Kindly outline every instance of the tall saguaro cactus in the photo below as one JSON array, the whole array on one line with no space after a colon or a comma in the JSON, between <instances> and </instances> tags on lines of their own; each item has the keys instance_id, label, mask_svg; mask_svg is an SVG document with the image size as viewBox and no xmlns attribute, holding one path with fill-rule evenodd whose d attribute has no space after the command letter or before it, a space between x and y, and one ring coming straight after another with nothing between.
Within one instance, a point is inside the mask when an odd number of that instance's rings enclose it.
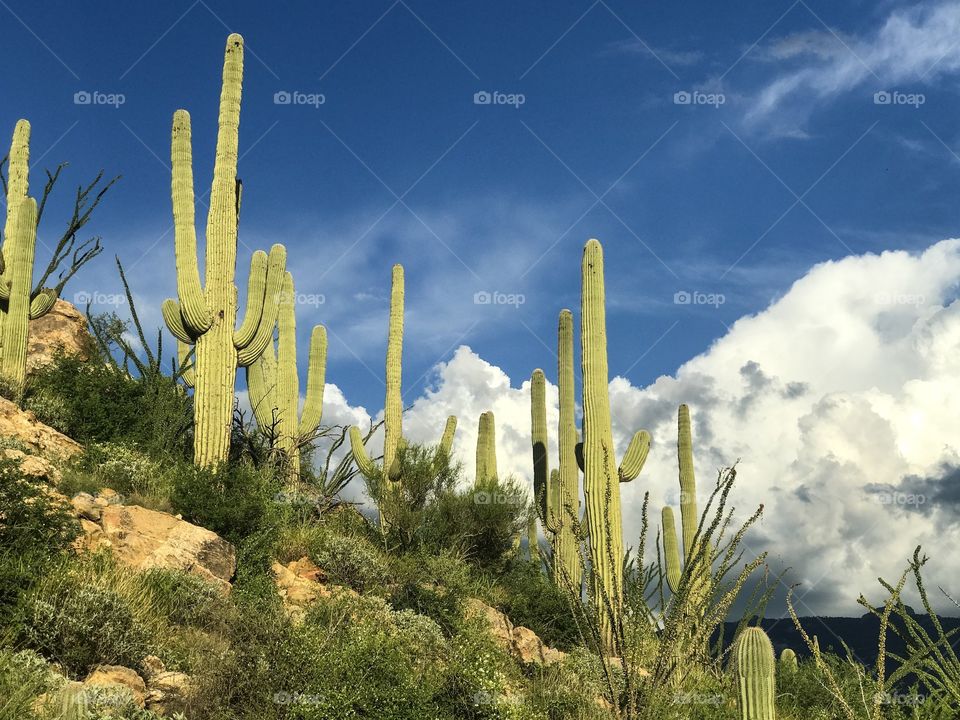
<instances>
[{"instance_id":1,"label":"tall saguaro cactus","mask_svg":"<svg viewBox=\"0 0 960 720\"><path fill-rule=\"evenodd\" d=\"M607 651L616 651L614 629L620 625L623 611L623 550L621 504L619 483L631 481L639 475L649 450L650 435L645 431L639 431L633 436L619 468L616 463L609 400L603 264L603 252L599 241L592 239L585 245L582 262L581 329L581 352L583 395L583 442L582 453L586 504L594 587L601 637Z\"/></svg>"},{"instance_id":2,"label":"tall saguaro cactus","mask_svg":"<svg viewBox=\"0 0 960 720\"><path fill-rule=\"evenodd\" d=\"M479 486L487 482L498 480L496 449L495 419L492 411L488 411L481 414L478 423L478 435L476 453L476 472L475 485Z\"/></svg>"},{"instance_id":3,"label":"tall saguaro cactus","mask_svg":"<svg viewBox=\"0 0 960 720\"><path fill-rule=\"evenodd\" d=\"M759 627L747 627L742 630L733 647L731 659L731 669L736 684L738 705L741 720L775 720L776 716L775 706L776 688L775 670L776 666L774 650L771 642L765 632Z\"/></svg>"},{"instance_id":4,"label":"tall saguaro cactus","mask_svg":"<svg viewBox=\"0 0 960 720\"><path fill-rule=\"evenodd\" d=\"M551 488L556 508L551 521L554 525L555 575L559 581L561 571L566 581L579 593L581 582L581 569L578 540L574 528L574 519L579 517L579 473L575 449L579 438L576 427L575 410L573 316L570 310L565 309L560 312L558 322L558 372L559 406L558 445L559 452L558 475L555 489Z\"/></svg>"},{"instance_id":5,"label":"tall saguaro cactus","mask_svg":"<svg viewBox=\"0 0 960 720\"><path fill-rule=\"evenodd\" d=\"M278 297L285 269L285 249L279 244L272 246L269 257L260 250L252 258L248 285L246 314L239 329L235 329L238 307L235 281L240 187L237 177L240 108L243 65L243 38L232 33L227 40L223 70L215 164L206 231L205 284L200 283L195 222L190 115L183 109L174 114L172 132L172 185L178 300L165 300L162 310L168 328L181 343L195 343L194 413L195 461L200 466L216 466L228 458L237 367L247 367L261 355L272 337L276 318Z\"/></svg>"},{"instance_id":6,"label":"tall saguaro cactus","mask_svg":"<svg viewBox=\"0 0 960 720\"><path fill-rule=\"evenodd\" d=\"M391 482L401 481L397 451L403 441L402 426L402 397L401 390L404 307L404 273L402 265L396 263L392 269L391 297L385 372L384 445L382 465L380 469L367 453L363 437L358 427L350 427L351 450L357 467L364 476L373 479L382 477ZM456 417L449 416L440 443L440 452L448 456L451 450L457 423Z\"/></svg>"},{"instance_id":7,"label":"tall saguaro cactus","mask_svg":"<svg viewBox=\"0 0 960 720\"><path fill-rule=\"evenodd\" d=\"M274 428L278 447L287 455L289 479L295 482L300 476L300 446L303 440L318 428L322 416L327 344L326 329L321 325L316 325L312 330L310 347L306 396L302 414L298 415L299 397L299 378L297 367L295 296L292 274L286 272L279 302L277 348L270 343L265 351L246 371L251 403L258 425L262 428Z\"/></svg>"},{"instance_id":8,"label":"tall saguaro cactus","mask_svg":"<svg viewBox=\"0 0 960 720\"><path fill-rule=\"evenodd\" d=\"M3 246L0 250L0 376L16 388L22 388L26 375L26 368L29 321L44 316L54 305L63 284L54 289L42 288L32 289L37 234L38 209L36 200L29 196L29 148L31 127L29 121L21 119L16 124L8 157L9 171L7 186ZM99 252L98 245L93 254Z\"/></svg>"}]
</instances>

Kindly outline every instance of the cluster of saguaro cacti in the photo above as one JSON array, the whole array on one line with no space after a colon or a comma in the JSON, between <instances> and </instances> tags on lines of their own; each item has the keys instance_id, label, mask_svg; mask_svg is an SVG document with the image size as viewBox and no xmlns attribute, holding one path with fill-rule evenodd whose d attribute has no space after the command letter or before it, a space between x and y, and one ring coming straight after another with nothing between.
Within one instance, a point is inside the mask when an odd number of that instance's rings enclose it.
<instances>
[{"instance_id":1,"label":"cluster of saguaro cacti","mask_svg":"<svg viewBox=\"0 0 960 720\"><path fill-rule=\"evenodd\" d=\"M741 631L733 646L730 664L730 669L736 686L738 706L741 720L775 720L776 677L775 679L776 663L773 646L765 632L760 627L747 627Z\"/></svg>"},{"instance_id":2,"label":"cluster of saguaro cacti","mask_svg":"<svg viewBox=\"0 0 960 720\"><path fill-rule=\"evenodd\" d=\"M573 588L578 594L581 583L581 567L575 524L579 516L579 473L576 456L578 437L575 420L574 372L573 363L573 320L571 311L565 309L560 312L558 327L558 371L560 408L558 434L559 468L550 471L547 448L548 442L545 379L543 371L537 368L531 376L531 433L533 449L534 489L540 515L543 519L552 549L554 581L560 586Z\"/></svg>"},{"instance_id":3,"label":"cluster of saguaro cacti","mask_svg":"<svg viewBox=\"0 0 960 720\"><path fill-rule=\"evenodd\" d=\"M690 572L691 595L699 598L710 591L712 552L699 552L699 547L695 547L700 518L697 506L690 413L687 404L680 404L678 412L678 457L683 556L678 546L673 509L669 505L662 508L662 531L667 583L671 591L676 594L679 590L684 567ZM696 557L700 560L698 567L691 566Z\"/></svg>"},{"instance_id":4,"label":"cluster of saguaro cacti","mask_svg":"<svg viewBox=\"0 0 960 720\"><path fill-rule=\"evenodd\" d=\"M581 330L581 354L583 397L583 441L581 457L583 465L587 518L593 579L601 638L608 650L614 649L614 628L621 625L623 606L623 550L620 483L631 481L639 475L649 451L650 435L645 431L638 431L632 438L619 469L616 463L612 432L609 398L605 311L605 296L602 247L596 239L590 239L585 246L582 261Z\"/></svg>"},{"instance_id":5,"label":"cluster of saguaro cacti","mask_svg":"<svg viewBox=\"0 0 960 720\"><path fill-rule=\"evenodd\" d=\"M246 371L250 400L256 420L261 429L269 429L275 434L277 447L286 454L289 479L296 481L300 474L300 446L317 428L321 420L325 378L327 340L325 327L317 324L312 330L309 357L307 388L302 415L298 415L299 397L299 377L297 367L295 300L294 284L291 274L286 272L279 301L277 347L271 341L264 352Z\"/></svg>"},{"instance_id":6,"label":"cluster of saguaro cacti","mask_svg":"<svg viewBox=\"0 0 960 720\"><path fill-rule=\"evenodd\" d=\"M488 411L481 414L478 423L478 432L476 452L476 468L475 487L485 483L498 480L498 472L496 450L495 418L493 411Z\"/></svg>"},{"instance_id":7,"label":"cluster of saguaro cacti","mask_svg":"<svg viewBox=\"0 0 960 720\"><path fill-rule=\"evenodd\" d=\"M26 376L26 366L29 320L41 317L53 307L58 295L56 290L43 288L34 293L32 288L37 230L37 201L28 195L30 125L27 120L20 120L16 123L9 155L9 176L7 181L6 210L2 250L0 250L0 375L15 387L22 387Z\"/></svg>"},{"instance_id":8,"label":"cluster of saguaro cacti","mask_svg":"<svg viewBox=\"0 0 960 720\"><path fill-rule=\"evenodd\" d=\"M237 368L255 363L271 341L276 320L278 298L285 270L286 254L282 245L273 245L269 257L260 250L253 255L248 283L246 315L237 330L237 288L235 284L240 187L237 175L240 105L243 68L243 38L233 33L226 39L215 163L206 232L205 285L201 285L197 254L190 116L184 109L174 113L172 132L172 189L178 300L166 299L161 310L169 330L181 343L194 345L194 404L195 462L202 466L216 466L228 458Z\"/></svg>"},{"instance_id":9,"label":"cluster of saguaro cacti","mask_svg":"<svg viewBox=\"0 0 960 720\"><path fill-rule=\"evenodd\" d=\"M380 469L367 453L360 430L355 426L350 429L351 450L357 466L361 473L368 478L382 478L390 482L401 481L397 451L403 442L402 429L402 412L401 377L404 310L404 278L403 267L397 263L392 270L391 297L385 372L386 376L386 392L384 414L384 444L382 464ZM440 452L448 456L452 446L457 421L455 416L449 416L440 443Z\"/></svg>"}]
</instances>

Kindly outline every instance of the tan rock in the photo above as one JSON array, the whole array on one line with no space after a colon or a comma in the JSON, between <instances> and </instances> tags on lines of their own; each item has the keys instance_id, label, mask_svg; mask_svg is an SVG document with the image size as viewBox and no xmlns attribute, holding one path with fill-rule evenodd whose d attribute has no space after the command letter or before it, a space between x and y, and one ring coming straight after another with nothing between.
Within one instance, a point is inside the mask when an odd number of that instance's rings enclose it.
<instances>
[{"instance_id":1,"label":"tan rock","mask_svg":"<svg viewBox=\"0 0 960 720\"><path fill-rule=\"evenodd\" d=\"M521 626L514 626L505 614L476 598L468 598L465 602L465 614L467 618L482 618L487 622L492 636L500 647L512 654L522 663L548 665L560 662L566 657L566 653L547 646L531 629Z\"/></svg>"},{"instance_id":2,"label":"tan rock","mask_svg":"<svg viewBox=\"0 0 960 720\"><path fill-rule=\"evenodd\" d=\"M146 708L161 715L167 715L187 710L194 689L192 678L183 672L163 671L150 677L145 700Z\"/></svg>"},{"instance_id":3,"label":"tan rock","mask_svg":"<svg viewBox=\"0 0 960 720\"><path fill-rule=\"evenodd\" d=\"M52 363L60 347L65 353L75 355L84 360L89 359L89 351L91 340L85 316L69 302L58 299L52 309L43 317L30 321L29 328L27 356L27 366L28 372Z\"/></svg>"},{"instance_id":4,"label":"tan rock","mask_svg":"<svg viewBox=\"0 0 960 720\"><path fill-rule=\"evenodd\" d=\"M144 676L148 682L152 677L161 673L165 672L165 666L161 659L153 655L147 655L142 661L141 665L143 666Z\"/></svg>"},{"instance_id":5,"label":"tan rock","mask_svg":"<svg viewBox=\"0 0 960 720\"><path fill-rule=\"evenodd\" d=\"M87 686L97 686L129 691L137 705L141 708L145 706L146 688L145 682L134 670L121 666L103 665L92 671L83 682Z\"/></svg>"},{"instance_id":6,"label":"tan rock","mask_svg":"<svg viewBox=\"0 0 960 720\"><path fill-rule=\"evenodd\" d=\"M16 439L26 448L27 454L43 456L55 463L77 456L83 452L82 446L56 430L38 421L32 412L22 410L14 403L4 398L0 398L0 437L8 437Z\"/></svg>"},{"instance_id":7,"label":"tan rock","mask_svg":"<svg viewBox=\"0 0 960 720\"><path fill-rule=\"evenodd\" d=\"M165 513L130 505L108 505L103 507L98 527L102 533L100 544L109 543L116 558L125 564L138 569L146 569L155 567L181 569L198 575L228 591L236 566L236 555L234 547L214 533Z\"/></svg>"},{"instance_id":8,"label":"tan rock","mask_svg":"<svg viewBox=\"0 0 960 720\"><path fill-rule=\"evenodd\" d=\"M296 623L302 621L309 606L320 599L332 598L341 595L357 596L356 591L347 587L326 584L327 575L306 556L285 565L275 561L272 566L272 570L277 588L285 610Z\"/></svg>"},{"instance_id":9,"label":"tan rock","mask_svg":"<svg viewBox=\"0 0 960 720\"><path fill-rule=\"evenodd\" d=\"M2 451L4 457L18 461L20 469L24 476L33 479L46 481L55 484L59 483L62 476L60 470L48 460L40 456L29 454L14 448L7 448Z\"/></svg>"},{"instance_id":10,"label":"tan rock","mask_svg":"<svg viewBox=\"0 0 960 720\"><path fill-rule=\"evenodd\" d=\"M85 519L92 522L99 522L102 514L102 507L97 504L93 496L85 492L81 492L74 496L70 502L75 512L81 519Z\"/></svg>"}]
</instances>

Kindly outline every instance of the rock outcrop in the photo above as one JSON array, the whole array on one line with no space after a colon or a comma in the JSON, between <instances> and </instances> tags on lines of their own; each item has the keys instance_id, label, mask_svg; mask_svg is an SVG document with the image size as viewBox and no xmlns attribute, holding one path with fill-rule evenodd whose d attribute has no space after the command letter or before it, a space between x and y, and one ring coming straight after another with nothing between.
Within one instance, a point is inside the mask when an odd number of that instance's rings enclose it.
<instances>
[{"instance_id":1,"label":"rock outcrop","mask_svg":"<svg viewBox=\"0 0 960 720\"><path fill-rule=\"evenodd\" d=\"M119 498L113 491L105 490L94 496L84 493L77 494L71 501L80 519L84 534L81 545L91 550L108 547L119 561L135 569L170 568L191 572L229 591L231 587L230 582L236 569L236 553L234 547L215 533L166 513L147 509L139 506L119 504Z\"/></svg>"},{"instance_id":2,"label":"rock outcrop","mask_svg":"<svg viewBox=\"0 0 960 720\"><path fill-rule=\"evenodd\" d=\"M185 673L166 670L161 660L154 656L147 656L143 661L147 691L145 697L145 705L147 709L162 715L171 715L175 713L184 713L187 709L194 689L191 677Z\"/></svg>"},{"instance_id":3,"label":"rock outcrop","mask_svg":"<svg viewBox=\"0 0 960 720\"><path fill-rule=\"evenodd\" d=\"M50 312L35 320L30 321L29 328L27 356L27 368L28 372L52 363L58 351L77 356L83 360L87 360L91 343L91 338L87 329L87 319L71 303L58 299Z\"/></svg>"},{"instance_id":4,"label":"rock outcrop","mask_svg":"<svg viewBox=\"0 0 960 720\"><path fill-rule=\"evenodd\" d=\"M4 398L0 398L0 437L11 438L24 448L25 454L38 455L52 462L62 461L75 457L83 452L82 446L63 434L39 421L32 412L22 410L14 403Z\"/></svg>"},{"instance_id":5,"label":"rock outcrop","mask_svg":"<svg viewBox=\"0 0 960 720\"><path fill-rule=\"evenodd\" d=\"M529 628L514 625L506 615L476 598L468 598L465 602L465 614L467 618L480 618L486 621L497 644L517 658L521 663L532 664L549 665L560 662L565 658L566 653L549 647Z\"/></svg>"}]
</instances>

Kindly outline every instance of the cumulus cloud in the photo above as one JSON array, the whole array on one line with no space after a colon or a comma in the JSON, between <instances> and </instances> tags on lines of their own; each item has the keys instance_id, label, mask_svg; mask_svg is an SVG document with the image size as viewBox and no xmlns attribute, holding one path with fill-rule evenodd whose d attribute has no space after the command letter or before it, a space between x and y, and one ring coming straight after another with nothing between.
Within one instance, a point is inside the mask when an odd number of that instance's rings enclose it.
<instances>
[{"instance_id":1,"label":"cumulus cloud","mask_svg":"<svg viewBox=\"0 0 960 720\"><path fill-rule=\"evenodd\" d=\"M960 46L955 42L960 26L960 6L953 2L932 2L894 10L877 30L861 37L849 36L827 29L797 33L774 41L753 54L753 59L784 64L787 69L763 86L755 95L746 117L748 124L768 126L785 133L805 118L816 104L850 91L863 88L865 92L890 91L905 83L917 84L917 89L899 88L908 92L919 92L919 86L933 84L943 76L960 71Z\"/></svg>"},{"instance_id":2,"label":"cumulus cloud","mask_svg":"<svg viewBox=\"0 0 960 720\"><path fill-rule=\"evenodd\" d=\"M901 251L855 256L816 265L764 311L740 319L710 348L648 386L640 388L621 376L610 379L616 448L622 453L634 429L648 428L655 441L641 478L623 487L626 543L638 538L643 492L651 491L651 510L678 502L676 458L676 407L686 401L692 408L699 492L705 499L718 469L739 460L737 503L744 516L763 502L764 519L747 541L751 551L770 550L772 562L792 566L791 581L800 581L801 613L853 614L858 593L877 594L876 577L895 577L917 543L932 555L930 587L938 582L949 589L960 565L948 549L960 542L960 505L955 488L960 449L954 430L956 409L960 404L960 306L955 300L960 269L960 240L946 240L915 256ZM405 415L405 431L413 440L435 442L450 412L461 418L455 452L472 478L477 417L484 409L495 411L500 471L530 480L529 380L514 381L467 347L460 347L450 361L437 366L428 389ZM550 427L557 426L556 387L549 387Z\"/></svg>"}]
</instances>

